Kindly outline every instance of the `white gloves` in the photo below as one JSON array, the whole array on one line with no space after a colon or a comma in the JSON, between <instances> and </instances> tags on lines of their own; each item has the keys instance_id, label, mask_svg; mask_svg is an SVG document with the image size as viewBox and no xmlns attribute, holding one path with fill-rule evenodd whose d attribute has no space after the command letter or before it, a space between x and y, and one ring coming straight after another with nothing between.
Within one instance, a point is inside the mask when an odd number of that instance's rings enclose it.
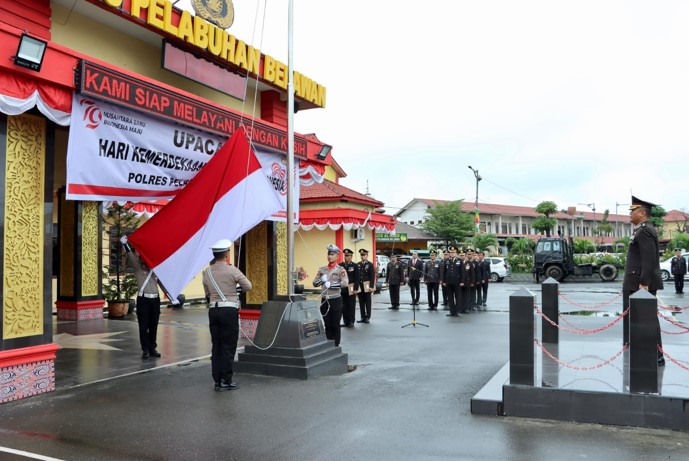
<instances>
[{"instance_id":1,"label":"white gloves","mask_svg":"<svg viewBox=\"0 0 689 461\"><path fill-rule=\"evenodd\" d=\"M325 288L328 289L330 288L331 284L331 282L330 281L326 281L324 284Z\"/></svg>"},{"instance_id":2,"label":"white gloves","mask_svg":"<svg viewBox=\"0 0 689 461\"><path fill-rule=\"evenodd\" d=\"M328 276L325 274L323 274L320 279L324 283L328 281Z\"/></svg>"},{"instance_id":3,"label":"white gloves","mask_svg":"<svg viewBox=\"0 0 689 461\"><path fill-rule=\"evenodd\" d=\"M124 245L126 245L128 243L128 239L127 235L123 235L120 239L120 242Z\"/></svg>"}]
</instances>

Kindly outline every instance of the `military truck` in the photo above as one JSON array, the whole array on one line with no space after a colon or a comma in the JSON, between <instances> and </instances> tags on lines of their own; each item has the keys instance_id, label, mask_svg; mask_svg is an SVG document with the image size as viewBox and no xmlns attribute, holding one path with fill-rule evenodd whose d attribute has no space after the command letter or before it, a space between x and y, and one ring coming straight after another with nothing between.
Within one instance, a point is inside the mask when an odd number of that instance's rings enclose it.
<instances>
[{"instance_id":1,"label":"military truck","mask_svg":"<svg viewBox=\"0 0 689 461\"><path fill-rule=\"evenodd\" d=\"M573 245L573 241L571 237L567 239L560 237L545 237L538 240L534 254L534 265L532 269L537 281L543 278L551 277L559 282L571 275L580 276L589 276L597 272L601 279L608 282L613 281L617 278L620 269L624 268L620 265L609 263L597 264L593 263L583 264L578 264L574 262Z\"/></svg>"}]
</instances>

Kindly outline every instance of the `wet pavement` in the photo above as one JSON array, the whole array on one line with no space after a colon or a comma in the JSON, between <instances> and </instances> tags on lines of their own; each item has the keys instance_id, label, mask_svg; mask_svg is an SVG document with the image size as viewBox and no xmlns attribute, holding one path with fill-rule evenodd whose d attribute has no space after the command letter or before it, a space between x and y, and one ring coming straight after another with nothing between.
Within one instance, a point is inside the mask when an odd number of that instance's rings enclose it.
<instances>
[{"instance_id":1,"label":"wet pavement","mask_svg":"<svg viewBox=\"0 0 689 461\"><path fill-rule=\"evenodd\" d=\"M207 310L202 306L162 310L158 340L161 359L141 360L136 319L55 323L55 341L61 346L56 359L56 391L0 405L0 446L64 460L458 460L609 459L646 460L689 459L689 439L686 432L474 415L470 414L470 400L508 360L508 296L525 285L540 298L539 285L499 283L490 286L488 311L448 319L444 311L428 312L424 303L416 314L417 321L430 325L400 328L412 321L408 289L402 289L402 310L390 312L387 291L375 296L371 323L343 329L342 348L353 371L344 375L321 377L305 381L237 374L238 391L215 393L210 373ZM561 291L576 303L594 306L612 299L619 290L619 284L581 283L561 285ZM663 337L675 355L684 360L689 352L685 335ZM596 328L611 322L605 316L578 316L570 321L584 328ZM689 374L673 363L667 363L666 382L670 369L681 385L689 382ZM622 327L605 332L601 340L616 344ZM660 295L664 302L684 306L689 303L672 295ZM14 457L0 450L0 459L33 459Z\"/></svg>"}]
</instances>

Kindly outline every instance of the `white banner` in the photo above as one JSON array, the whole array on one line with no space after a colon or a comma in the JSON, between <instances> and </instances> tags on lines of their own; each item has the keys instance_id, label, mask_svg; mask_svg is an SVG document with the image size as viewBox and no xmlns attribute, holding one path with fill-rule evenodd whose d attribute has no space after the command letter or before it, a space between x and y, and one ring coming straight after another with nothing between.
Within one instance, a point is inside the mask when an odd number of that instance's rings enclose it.
<instances>
[{"instance_id":1,"label":"white banner","mask_svg":"<svg viewBox=\"0 0 689 461\"><path fill-rule=\"evenodd\" d=\"M195 176L227 139L186 126L165 121L134 111L98 100L91 99L74 93L67 156L67 199L89 201L128 200L134 202L172 198ZM286 216L286 156L265 152L256 152L265 174L272 182L285 210L270 219L284 221ZM298 212L299 186L294 188L294 209Z\"/></svg>"},{"instance_id":2,"label":"white banner","mask_svg":"<svg viewBox=\"0 0 689 461\"><path fill-rule=\"evenodd\" d=\"M286 222L287 196L287 158L283 155L256 150L256 155L262 166L263 171L269 179L280 199L283 206L283 210L273 215L270 220ZM299 219L299 184L297 181L298 161L295 161L294 172L292 176L293 186L293 209L296 223Z\"/></svg>"}]
</instances>

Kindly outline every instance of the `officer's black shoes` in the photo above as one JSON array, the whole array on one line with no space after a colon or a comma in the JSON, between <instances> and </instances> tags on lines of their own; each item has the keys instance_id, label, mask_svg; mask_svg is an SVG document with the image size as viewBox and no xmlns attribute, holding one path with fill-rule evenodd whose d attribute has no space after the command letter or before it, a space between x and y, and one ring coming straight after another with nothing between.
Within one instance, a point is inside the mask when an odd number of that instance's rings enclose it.
<instances>
[{"instance_id":1,"label":"officer's black shoes","mask_svg":"<svg viewBox=\"0 0 689 461\"><path fill-rule=\"evenodd\" d=\"M370 323L369 318L365 318L363 322L366 323Z\"/></svg>"},{"instance_id":2,"label":"officer's black shoes","mask_svg":"<svg viewBox=\"0 0 689 461\"><path fill-rule=\"evenodd\" d=\"M659 356L657 362L659 367L661 367L665 366L665 360L663 356L660 357Z\"/></svg>"},{"instance_id":3,"label":"officer's black shoes","mask_svg":"<svg viewBox=\"0 0 689 461\"><path fill-rule=\"evenodd\" d=\"M148 359L150 356L149 352L145 351L144 351L141 358L144 359Z\"/></svg>"},{"instance_id":4,"label":"officer's black shoes","mask_svg":"<svg viewBox=\"0 0 689 461\"><path fill-rule=\"evenodd\" d=\"M451 317L457 317L460 315L456 314L446 314L446 316Z\"/></svg>"},{"instance_id":5,"label":"officer's black shoes","mask_svg":"<svg viewBox=\"0 0 689 461\"><path fill-rule=\"evenodd\" d=\"M216 381L215 391L222 392L236 389L240 386L237 383L233 382L229 382L222 380L218 383Z\"/></svg>"},{"instance_id":6,"label":"officer's black shoes","mask_svg":"<svg viewBox=\"0 0 689 461\"><path fill-rule=\"evenodd\" d=\"M160 358L161 356L161 355L158 351L154 349L155 350L150 351L150 357L156 358Z\"/></svg>"},{"instance_id":7,"label":"officer's black shoes","mask_svg":"<svg viewBox=\"0 0 689 461\"><path fill-rule=\"evenodd\" d=\"M360 320L355 321L358 323L365 323L365 319L362 319Z\"/></svg>"}]
</instances>

